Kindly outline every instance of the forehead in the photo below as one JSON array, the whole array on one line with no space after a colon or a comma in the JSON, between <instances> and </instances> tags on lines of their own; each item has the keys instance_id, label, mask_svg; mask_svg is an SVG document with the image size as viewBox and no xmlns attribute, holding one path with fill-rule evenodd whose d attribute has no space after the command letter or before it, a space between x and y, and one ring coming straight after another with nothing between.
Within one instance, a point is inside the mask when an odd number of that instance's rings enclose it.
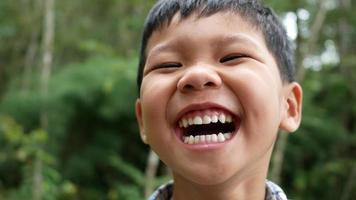
<instances>
[{"instance_id":1,"label":"forehead","mask_svg":"<svg viewBox=\"0 0 356 200\"><path fill-rule=\"evenodd\" d=\"M193 14L187 18L183 18L178 14L175 15L169 23L165 23L162 27L153 32L148 42L146 53L147 56L158 51L163 51L173 48L183 48L188 45L192 45L197 41L202 47L208 43L210 46L219 45L223 45L231 43L238 43L247 46L252 46L259 50L268 51L266 45L262 32L247 19L236 13L230 12L219 12L212 15L203 17Z\"/></svg>"}]
</instances>

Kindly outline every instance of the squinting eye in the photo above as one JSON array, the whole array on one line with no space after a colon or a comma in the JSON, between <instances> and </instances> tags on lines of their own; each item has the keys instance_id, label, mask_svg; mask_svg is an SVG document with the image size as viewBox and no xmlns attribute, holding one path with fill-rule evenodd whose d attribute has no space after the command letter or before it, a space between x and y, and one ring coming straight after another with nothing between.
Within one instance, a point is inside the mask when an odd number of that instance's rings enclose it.
<instances>
[{"instance_id":1,"label":"squinting eye","mask_svg":"<svg viewBox=\"0 0 356 200\"><path fill-rule=\"evenodd\" d=\"M164 64L160 64L155 67L156 69L165 68L178 68L182 66L182 64L178 63L162 63Z\"/></svg>"},{"instance_id":2,"label":"squinting eye","mask_svg":"<svg viewBox=\"0 0 356 200\"><path fill-rule=\"evenodd\" d=\"M219 60L221 61L218 62L223 63L227 62L237 59L239 59L247 56L240 54L234 54L226 56Z\"/></svg>"}]
</instances>

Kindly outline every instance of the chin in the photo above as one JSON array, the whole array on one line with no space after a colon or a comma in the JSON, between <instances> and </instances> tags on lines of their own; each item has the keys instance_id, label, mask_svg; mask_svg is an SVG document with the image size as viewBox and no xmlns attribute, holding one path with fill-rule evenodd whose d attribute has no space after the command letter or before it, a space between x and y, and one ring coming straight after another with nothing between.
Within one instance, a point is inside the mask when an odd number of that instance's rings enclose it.
<instances>
[{"instance_id":1,"label":"chin","mask_svg":"<svg viewBox=\"0 0 356 200\"><path fill-rule=\"evenodd\" d=\"M232 170L226 170L228 169L221 170L214 168L209 167L207 168L203 167L199 168L200 167L195 167L193 168L181 173L182 174L184 174L183 178L187 181L200 185L211 186L222 184L227 182L237 173L233 173Z\"/></svg>"}]
</instances>

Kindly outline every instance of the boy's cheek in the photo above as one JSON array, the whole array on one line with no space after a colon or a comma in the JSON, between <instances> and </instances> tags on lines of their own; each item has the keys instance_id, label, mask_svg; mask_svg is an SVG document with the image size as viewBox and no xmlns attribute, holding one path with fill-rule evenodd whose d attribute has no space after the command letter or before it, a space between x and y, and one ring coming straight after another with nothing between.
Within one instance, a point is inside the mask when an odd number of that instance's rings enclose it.
<instances>
[{"instance_id":1,"label":"boy's cheek","mask_svg":"<svg viewBox=\"0 0 356 200\"><path fill-rule=\"evenodd\" d=\"M145 95L136 100L135 110L136 112L136 117L139 127L141 139L144 143L148 144L152 142L152 139L156 137L155 134L159 132L162 129L166 130L165 116L164 107L165 103L162 101L158 101L163 98L157 98L157 95L152 93L151 95L142 93Z\"/></svg>"},{"instance_id":2,"label":"boy's cheek","mask_svg":"<svg viewBox=\"0 0 356 200\"><path fill-rule=\"evenodd\" d=\"M265 116L268 115L275 115L276 111L279 107L279 99L281 95L279 94L280 88L278 84L273 82L272 79L260 75L249 69L237 71L238 76L232 77L230 78L229 82L233 83L237 87L231 87L233 91L238 97L241 104L246 115L256 117L266 117L271 118L271 116Z\"/></svg>"}]
</instances>

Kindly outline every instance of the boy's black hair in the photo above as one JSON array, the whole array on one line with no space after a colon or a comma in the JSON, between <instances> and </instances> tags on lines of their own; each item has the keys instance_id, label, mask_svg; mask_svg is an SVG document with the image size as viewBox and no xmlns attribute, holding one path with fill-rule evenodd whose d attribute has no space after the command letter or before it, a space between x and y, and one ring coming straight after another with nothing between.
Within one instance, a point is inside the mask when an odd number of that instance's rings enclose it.
<instances>
[{"instance_id":1,"label":"boy's black hair","mask_svg":"<svg viewBox=\"0 0 356 200\"><path fill-rule=\"evenodd\" d=\"M274 57L278 66L283 81L294 82L294 74L295 72L293 60L293 49L284 28L276 15L270 8L266 7L258 0L159 0L150 11L146 19L141 42L140 57L137 78L138 89L140 90L143 76L143 72L146 61L146 52L147 44L153 32L170 23L175 14L179 12L182 20L194 13L199 17L206 17L222 11L229 11L233 13L236 13L245 18L254 26L262 32L266 43L267 47Z\"/></svg>"}]
</instances>

